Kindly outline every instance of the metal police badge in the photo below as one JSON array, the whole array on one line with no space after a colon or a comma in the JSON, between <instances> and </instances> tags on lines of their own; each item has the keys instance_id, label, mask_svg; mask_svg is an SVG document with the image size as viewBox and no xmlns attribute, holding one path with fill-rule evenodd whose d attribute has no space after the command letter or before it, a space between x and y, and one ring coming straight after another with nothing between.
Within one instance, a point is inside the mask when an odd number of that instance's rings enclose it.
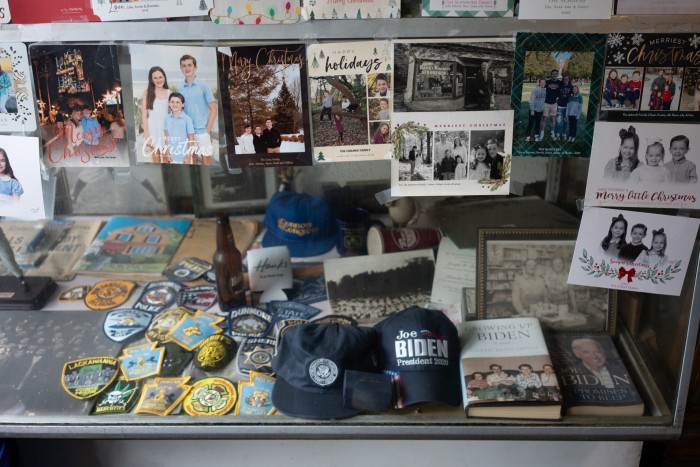
<instances>
[{"instance_id":1,"label":"metal police badge","mask_svg":"<svg viewBox=\"0 0 700 467\"><path fill-rule=\"evenodd\" d=\"M172 307L176 304L178 294L182 288L181 284L171 281L159 281L147 283L141 295L133 306L134 309L154 313L158 313L165 309Z\"/></svg>"},{"instance_id":2,"label":"metal police badge","mask_svg":"<svg viewBox=\"0 0 700 467\"><path fill-rule=\"evenodd\" d=\"M106 314L103 329L108 338L116 342L121 342L145 330L148 326L152 318L152 314L142 311L126 309L122 310L115 310Z\"/></svg>"},{"instance_id":3,"label":"metal police badge","mask_svg":"<svg viewBox=\"0 0 700 467\"><path fill-rule=\"evenodd\" d=\"M265 374L272 374L272 360L275 350L275 339L269 338L248 338L240 345L236 359L237 371L242 374L247 375L252 371L256 371Z\"/></svg>"},{"instance_id":4,"label":"metal police badge","mask_svg":"<svg viewBox=\"0 0 700 467\"><path fill-rule=\"evenodd\" d=\"M229 331L232 336L237 337L260 337L265 336L272 322L273 316L269 313L256 307L248 306L243 306L231 310L229 317Z\"/></svg>"},{"instance_id":5,"label":"metal police badge","mask_svg":"<svg viewBox=\"0 0 700 467\"><path fill-rule=\"evenodd\" d=\"M189 380L190 376L178 378L155 378L155 382L151 384L145 384L141 393L141 396L133 413L146 413L163 416L167 415L172 412L185 397L191 386L186 384Z\"/></svg>"},{"instance_id":6,"label":"metal police badge","mask_svg":"<svg viewBox=\"0 0 700 467\"><path fill-rule=\"evenodd\" d=\"M90 308L94 310L105 310L114 308L125 303L136 286L136 283L129 281L106 280L98 282L92 286L85 298L85 304Z\"/></svg>"},{"instance_id":7,"label":"metal police badge","mask_svg":"<svg viewBox=\"0 0 700 467\"><path fill-rule=\"evenodd\" d=\"M62 387L73 397L79 399L88 399L102 392L115 379L118 372L119 363L118 360L112 357L89 357L65 363L62 373Z\"/></svg>"},{"instance_id":8,"label":"metal police badge","mask_svg":"<svg viewBox=\"0 0 700 467\"><path fill-rule=\"evenodd\" d=\"M123 356L119 357L122 373L127 380L136 380L159 374L163 360L165 351L162 347L156 348L157 343L148 343L143 345L127 348L123 350Z\"/></svg>"},{"instance_id":9,"label":"metal police badge","mask_svg":"<svg viewBox=\"0 0 700 467\"><path fill-rule=\"evenodd\" d=\"M155 316L148 329L146 332L146 336L149 341L164 343L170 341L169 332L176 326L183 316L191 316L190 311L181 307L166 310Z\"/></svg>"},{"instance_id":10,"label":"metal police badge","mask_svg":"<svg viewBox=\"0 0 700 467\"><path fill-rule=\"evenodd\" d=\"M207 313L203 311L199 311L193 316L185 316L173 327L168 336L172 341L180 345L187 350L193 350L199 346L205 339L212 335L221 333L223 329L216 325L225 319L222 317Z\"/></svg>"},{"instance_id":11,"label":"metal police badge","mask_svg":"<svg viewBox=\"0 0 700 467\"><path fill-rule=\"evenodd\" d=\"M121 376L101 393L93 408L92 413L96 415L109 414L117 414L128 413L136 399L139 388L138 382L125 380L124 376Z\"/></svg>"},{"instance_id":12,"label":"metal police badge","mask_svg":"<svg viewBox=\"0 0 700 467\"><path fill-rule=\"evenodd\" d=\"M224 415L231 411L234 407L237 399L237 392L233 383L223 378L217 377L211 377L200 380L195 383L183 402L183 410L188 414L192 416L213 416Z\"/></svg>"}]
</instances>

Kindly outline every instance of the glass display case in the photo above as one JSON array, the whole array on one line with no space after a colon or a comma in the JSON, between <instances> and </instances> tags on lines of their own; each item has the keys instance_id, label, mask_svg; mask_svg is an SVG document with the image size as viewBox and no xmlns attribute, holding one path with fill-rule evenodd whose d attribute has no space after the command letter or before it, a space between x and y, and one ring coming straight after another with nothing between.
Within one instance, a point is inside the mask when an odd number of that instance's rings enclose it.
<instances>
[{"instance_id":1,"label":"glass display case","mask_svg":"<svg viewBox=\"0 0 700 467\"><path fill-rule=\"evenodd\" d=\"M463 407L416 406L379 415L361 415L344 420L312 421L277 415L265 417L218 416L198 419L183 414L164 417L131 414L100 416L89 415L91 403L69 398L60 386L60 361L94 350L117 355L121 345L105 338L102 331L103 311L73 311L65 306L36 311L0 310L3 334L15 334L13 340L0 341L0 349L5 355L0 367L1 385L8 391L0 411L0 431L12 437L101 438L230 438L463 439L636 440L677 438L681 433L692 375L700 309L698 242L696 237L681 296L675 297L629 292L616 293L617 318L611 327L615 342L646 404L644 416L629 417L564 416L560 421L514 420L465 418ZM389 188L389 161L335 163L285 169L244 169L237 172L226 165L223 118L219 118L221 166L202 167L137 165L103 170L84 190L80 202L75 194L83 169L47 170L43 183L46 205L57 219L121 214L154 216L209 217L220 211L261 222L269 198L282 187L325 197L335 210L350 205L367 209L374 218L390 223L387 206L376 201L375 195ZM133 122L139 97L131 89L129 43L190 44L212 47L264 42L303 42L414 38L507 37L522 31L599 33L622 32L700 32L700 16L619 16L605 21L527 21L514 18L415 18L363 21L309 21L291 25L239 27L200 21L10 25L0 26L0 42L118 45L123 102L113 102L122 108L127 122ZM576 227L581 215L578 202L584 195L588 162L585 158L530 158L513 159L510 199L532 197L548 204L517 221L500 215L503 197L428 197L417 199L415 226L440 228L444 234L455 230L455 222L465 233L464 248L475 248L478 227ZM415 70L415 91L421 98L460 97L472 76L471 65L425 60ZM498 73L500 86L510 89L512 78L505 70ZM699 217L698 210L668 211L664 214ZM305 265L297 270L297 277L318 269L319 265ZM475 220L485 208L492 211L486 225ZM135 137L138 130L127 125L127 140ZM136 146L128 145L132 161L136 159ZM42 81L41 67L32 80ZM45 124L31 136L49 130Z\"/></svg>"}]
</instances>

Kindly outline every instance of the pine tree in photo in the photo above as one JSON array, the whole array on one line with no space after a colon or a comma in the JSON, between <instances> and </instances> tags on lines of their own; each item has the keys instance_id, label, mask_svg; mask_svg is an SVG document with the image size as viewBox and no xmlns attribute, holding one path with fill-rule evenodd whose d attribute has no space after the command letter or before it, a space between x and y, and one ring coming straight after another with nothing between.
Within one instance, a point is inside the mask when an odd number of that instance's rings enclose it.
<instances>
[{"instance_id":1,"label":"pine tree in photo","mask_svg":"<svg viewBox=\"0 0 700 467\"><path fill-rule=\"evenodd\" d=\"M272 117L274 110L270 106L269 96L279 84L279 79L273 67L263 66L264 67L239 68L233 67L228 70L228 90L231 102L231 111L234 118L234 131L242 133L245 123L250 123L251 125L264 124L265 118Z\"/></svg>"},{"instance_id":2,"label":"pine tree in photo","mask_svg":"<svg viewBox=\"0 0 700 467\"><path fill-rule=\"evenodd\" d=\"M275 115L274 119L280 132L284 134L296 133L295 122L294 116L296 107L294 98L287 85L286 79L283 77L281 89L273 104L274 106Z\"/></svg>"}]
</instances>

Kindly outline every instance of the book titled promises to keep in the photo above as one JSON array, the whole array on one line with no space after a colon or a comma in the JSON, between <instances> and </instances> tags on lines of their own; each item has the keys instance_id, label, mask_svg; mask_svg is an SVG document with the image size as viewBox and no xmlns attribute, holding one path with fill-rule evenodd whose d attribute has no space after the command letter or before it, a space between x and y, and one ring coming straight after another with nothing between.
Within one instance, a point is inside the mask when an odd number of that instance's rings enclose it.
<instances>
[{"instance_id":1,"label":"book titled promises to keep","mask_svg":"<svg viewBox=\"0 0 700 467\"><path fill-rule=\"evenodd\" d=\"M643 414L644 405L629 373L618 353L611 338L607 336L555 335L548 339L552 358L563 397L564 410L567 415L617 416L639 416Z\"/></svg>"},{"instance_id":2,"label":"book titled promises to keep","mask_svg":"<svg viewBox=\"0 0 700 467\"><path fill-rule=\"evenodd\" d=\"M470 321L462 324L461 372L464 404L467 417L523 418L528 419L560 419L561 399L558 387L552 377L553 367L538 319L527 317Z\"/></svg>"}]
</instances>

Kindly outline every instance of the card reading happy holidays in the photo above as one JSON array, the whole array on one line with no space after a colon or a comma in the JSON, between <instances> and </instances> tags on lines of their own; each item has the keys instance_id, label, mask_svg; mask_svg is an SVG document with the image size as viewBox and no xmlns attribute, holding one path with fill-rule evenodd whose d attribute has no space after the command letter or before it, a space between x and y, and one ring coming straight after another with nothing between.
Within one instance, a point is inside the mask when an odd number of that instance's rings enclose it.
<instances>
[{"instance_id":1,"label":"card reading happy holidays","mask_svg":"<svg viewBox=\"0 0 700 467\"><path fill-rule=\"evenodd\" d=\"M336 162L386 159L390 157L390 141L386 138L375 138L375 134L383 127L391 128L392 97L389 92L382 96L380 90L388 87L393 65L391 44L388 40L338 43L315 43L308 47L310 85L314 156L315 162Z\"/></svg>"},{"instance_id":2,"label":"card reading happy holidays","mask_svg":"<svg viewBox=\"0 0 700 467\"><path fill-rule=\"evenodd\" d=\"M668 295L680 295L700 223L699 219L661 215L613 209L591 208L584 210L568 280L569 284L581 285Z\"/></svg>"},{"instance_id":3,"label":"card reading happy holidays","mask_svg":"<svg viewBox=\"0 0 700 467\"><path fill-rule=\"evenodd\" d=\"M587 206L614 206L668 208L690 208L697 209L700 205L700 186L698 182L697 167L700 162L700 136L697 131L697 125L687 124L669 124L596 122L595 135L589 168L585 202Z\"/></svg>"}]
</instances>

